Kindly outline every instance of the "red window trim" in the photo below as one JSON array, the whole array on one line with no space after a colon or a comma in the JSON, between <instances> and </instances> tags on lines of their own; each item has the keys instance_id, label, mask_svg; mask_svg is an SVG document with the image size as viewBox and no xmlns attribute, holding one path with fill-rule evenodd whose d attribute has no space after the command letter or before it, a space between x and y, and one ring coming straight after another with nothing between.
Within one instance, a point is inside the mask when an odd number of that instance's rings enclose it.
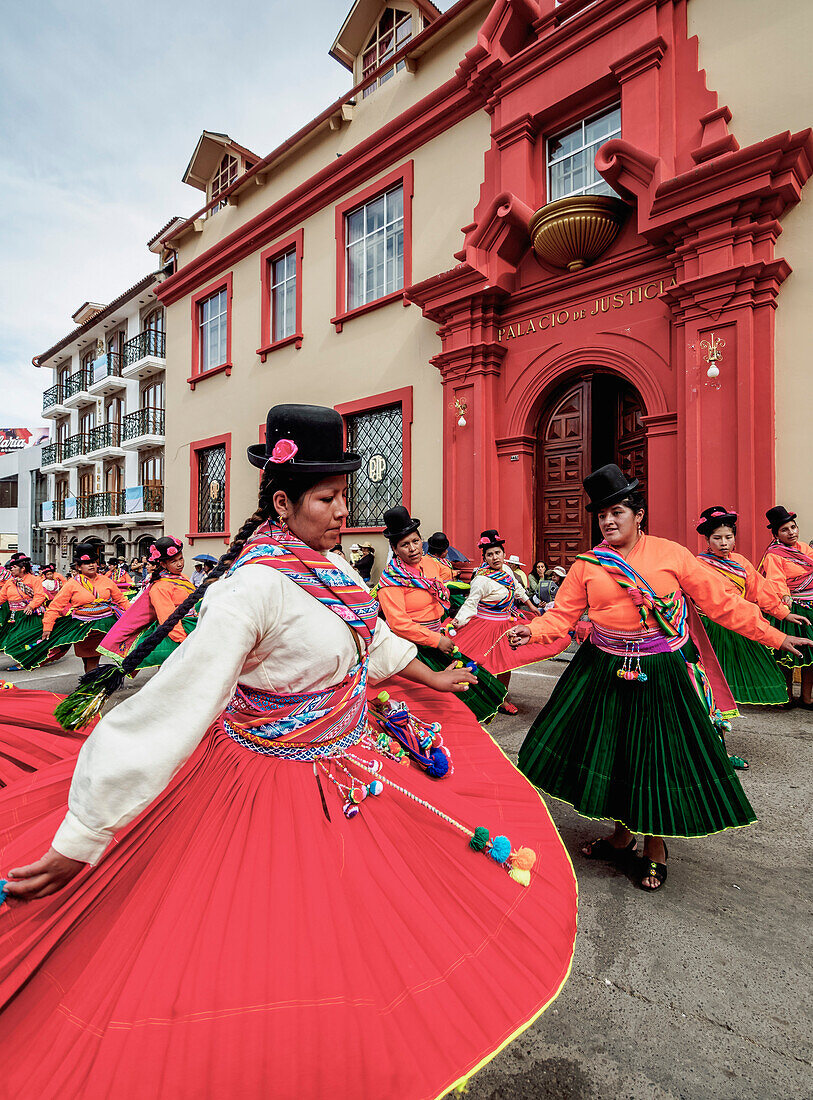
<instances>
[{"instance_id":1,"label":"red window trim","mask_svg":"<svg viewBox=\"0 0 813 1100\"><path fill-rule=\"evenodd\" d=\"M408 510L411 506L411 439L413 416L413 387L409 386L363 398L355 401L333 406L342 416L345 423L345 444L347 439L346 420L348 416L371 411L400 403L402 412L402 498L401 502ZM383 533L384 526L376 527L345 527L344 534L362 534Z\"/></svg>"},{"instance_id":2,"label":"red window trim","mask_svg":"<svg viewBox=\"0 0 813 1100\"><path fill-rule=\"evenodd\" d=\"M294 344L297 349L301 348L303 340L302 305L302 264L304 249L304 228L300 229L262 252L260 256L261 296L261 323L260 346L256 351L264 363L268 355L277 349ZM295 313L295 334L277 341L272 340L272 324L271 291L273 262L293 248L296 254L296 290Z\"/></svg>"},{"instance_id":3,"label":"red window trim","mask_svg":"<svg viewBox=\"0 0 813 1100\"><path fill-rule=\"evenodd\" d=\"M409 160L380 179L335 206L336 269L336 315L330 320L338 333L342 331L343 324L357 316L364 314L400 299L405 307L409 306L403 290L391 293L373 301L351 310L347 310L346 285L346 242L345 237L346 215L372 198L390 189L399 182L403 185L404 203L404 290L412 283L412 202L414 190L414 162Z\"/></svg>"},{"instance_id":4,"label":"red window trim","mask_svg":"<svg viewBox=\"0 0 813 1100\"><path fill-rule=\"evenodd\" d=\"M227 376L231 374L233 364L231 355L232 339L233 272L229 272L191 297L191 320L192 338L191 373L187 381L193 391L197 383L225 371ZM202 302L225 287L227 291L227 337L226 362L206 371L200 371L199 307Z\"/></svg>"},{"instance_id":5,"label":"red window trim","mask_svg":"<svg viewBox=\"0 0 813 1100\"><path fill-rule=\"evenodd\" d=\"M229 508L230 494L231 432L221 435L191 442L189 450L190 468L190 493L189 530L185 537L192 546L195 539L212 538L222 538L226 546L231 542ZM198 452L205 448L225 444L225 470L224 501L225 530L218 532L202 532L197 530L198 514L199 470Z\"/></svg>"}]
</instances>

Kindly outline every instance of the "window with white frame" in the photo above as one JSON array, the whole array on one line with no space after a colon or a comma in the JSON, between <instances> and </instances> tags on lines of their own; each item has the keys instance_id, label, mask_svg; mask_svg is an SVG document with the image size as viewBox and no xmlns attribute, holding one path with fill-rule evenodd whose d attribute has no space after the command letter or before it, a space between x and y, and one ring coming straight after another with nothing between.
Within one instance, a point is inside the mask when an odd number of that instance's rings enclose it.
<instances>
[{"instance_id":1,"label":"window with white frame","mask_svg":"<svg viewBox=\"0 0 813 1100\"><path fill-rule=\"evenodd\" d=\"M598 148L612 138L621 136L621 109L619 104L611 108L582 121L565 131L549 139L547 144L548 184L549 201L571 196L587 194L615 194L596 170L594 162Z\"/></svg>"},{"instance_id":2,"label":"window with white frame","mask_svg":"<svg viewBox=\"0 0 813 1100\"><path fill-rule=\"evenodd\" d=\"M404 185L400 184L345 215L346 281L347 311L351 310L404 288Z\"/></svg>"},{"instance_id":3,"label":"window with white frame","mask_svg":"<svg viewBox=\"0 0 813 1100\"><path fill-rule=\"evenodd\" d=\"M227 357L228 314L227 303L228 288L224 287L198 304L199 347L200 351L200 371L204 372L226 363Z\"/></svg>"},{"instance_id":4,"label":"window with white frame","mask_svg":"<svg viewBox=\"0 0 813 1100\"><path fill-rule=\"evenodd\" d=\"M238 163L237 158L229 154L225 154L221 161L217 172L213 178L211 188L211 197L213 201L237 179ZM214 208L219 209L226 204L224 200Z\"/></svg>"},{"instance_id":5,"label":"window with white frame","mask_svg":"<svg viewBox=\"0 0 813 1100\"><path fill-rule=\"evenodd\" d=\"M413 17L410 12L396 8L387 7L382 15L366 45L362 57L362 79L366 78L378 67L383 64L413 36ZM387 70L363 91L364 98L372 93L375 89L393 76L394 72L399 71L405 67L405 62L402 58L394 67Z\"/></svg>"},{"instance_id":6,"label":"window with white frame","mask_svg":"<svg viewBox=\"0 0 813 1100\"><path fill-rule=\"evenodd\" d=\"M296 332L296 249L293 248L272 261L271 284L270 291L271 297L272 331L271 337L274 342L286 339Z\"/></svg>"}]
</instances>

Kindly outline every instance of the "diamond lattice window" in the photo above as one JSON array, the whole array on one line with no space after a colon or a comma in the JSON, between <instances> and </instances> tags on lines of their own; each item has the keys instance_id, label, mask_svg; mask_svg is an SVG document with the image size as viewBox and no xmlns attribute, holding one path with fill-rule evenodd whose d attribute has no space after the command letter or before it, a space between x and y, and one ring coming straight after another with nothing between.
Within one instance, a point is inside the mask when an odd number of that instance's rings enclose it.
<instances>
[{"instance_id":1,"label":"diamond lattice window","mask_svg":"<svg viewBox=\"0 0 813 1100\"><path fill-rule=\"evenodd\" d=\"M361 455L362 467L348 478L348 527L365 528L382 526L384 510L402 503L403 483L402 410L399 404L347 417L347 449Z\"/></svg>"},{"instance_id":2,"label":"diamond lattice window","mask_svg":"<svg viewBox=\"0 0 813 1100\"><path fill-rule=\"evenodd\" d=\"M225 532L226 457L225 444L201 449L198 454L198 532Z\"/></svg>"}]
</instances>

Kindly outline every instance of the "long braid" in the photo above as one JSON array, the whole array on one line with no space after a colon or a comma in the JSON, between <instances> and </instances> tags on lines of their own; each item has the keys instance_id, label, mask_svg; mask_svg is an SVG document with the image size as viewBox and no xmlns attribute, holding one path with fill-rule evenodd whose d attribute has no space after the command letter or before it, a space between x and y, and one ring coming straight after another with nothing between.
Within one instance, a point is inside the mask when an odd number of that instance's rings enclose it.
<instances>
[{"instance_id":1,"label":"long braid","mask_svg":"<svg viewBox=\"0 0 813 1100\"><path fill-rule=\"evenodd\" d=\"M202 597L208 587L223 576L240 554L247 540L264 521L278 519L273 500L274 493L282 489L293 503L299 501L304 493L320 481L323 475L305 475L266 468L261 479L257 510L243 523L226 551L200 586L181 603L168 618L126 656L120 667L104 664L80 677L79 685L55 710L55 716L65 730L76 730L88 724L100 711L105 701L119 689L127 675L134 675L142 663L188 613Z\"/></svg>"}]
</instances>

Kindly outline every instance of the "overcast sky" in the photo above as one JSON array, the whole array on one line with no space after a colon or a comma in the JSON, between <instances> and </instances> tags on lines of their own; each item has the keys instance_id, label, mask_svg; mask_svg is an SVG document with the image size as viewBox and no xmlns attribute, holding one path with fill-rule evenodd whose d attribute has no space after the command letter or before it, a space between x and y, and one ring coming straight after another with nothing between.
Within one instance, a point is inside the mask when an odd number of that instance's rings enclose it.
<instances>
[{"instance_id":1,"label":"overcast sky","mask_svg":"<svg viewBox=\"0 0 813 1100\"><path fill-rule=\"evenodd\" d=\"M0 426L39 426L46 373L31 366L31 357L48 348L73 327L70 316L85 300L107 303L152 269L155 258L145 244L173 215L189 215L204 205L204 194L180 182L202 129L224 132L262 156L350 88L351 75L327 54L352 0L265 0L194 1L124 3L120 0L29 0L5 6L0 54L0 189L4 201L0 224Z\"/></svg>"}]
</instances>

